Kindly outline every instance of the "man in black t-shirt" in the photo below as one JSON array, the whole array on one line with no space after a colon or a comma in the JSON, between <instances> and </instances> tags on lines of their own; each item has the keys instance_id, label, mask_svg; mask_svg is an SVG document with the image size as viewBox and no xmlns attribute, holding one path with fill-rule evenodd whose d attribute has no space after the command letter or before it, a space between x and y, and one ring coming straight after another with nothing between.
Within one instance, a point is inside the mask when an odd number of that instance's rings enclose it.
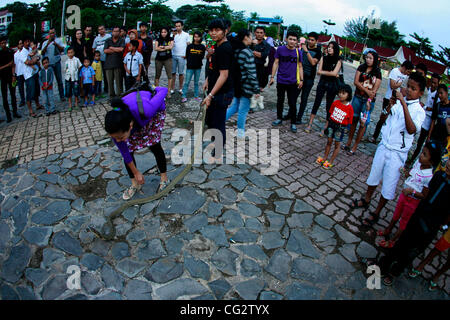
<instances>
[{"instance_id":1,"label":"man in black t-shirt","mask_svg":"<svg viewBox=\"0 0 450 320\"><path fill-rule=\"evenodd\" d=\"M315 32L308 33L308 44L302 44L303 57L302 64L303 62L304 83L302 89L301 97L301 101L296 124L301 124L302 118L307 105L308 98L313 86L317 70L317 66L322 56L321 49L317 45L319 35Z\"/></svg>"},{"instance_id":2,"label":"man in black t-shirt","mask_svg":"<svg viewBox=\"0 0 450 320\"><path fill-rule=\"evenodd\" d=\"M147 34L148 27L147 23L144 22L139 25L140 30L140 34L139 39L143 41L144 46L143 47L142 53L144 61L144 81L148 83L149 82L148 75L148 69L151 63L151 58L153 50L153 41L151 37Z\"/></svg>"},{"instance_id":3,"label":"man in black t-shirt","mask_svg":"<svg viewBox=\"0 0 450 320\"><path fill-rule=\"evenodd\" d=\"M21 118L17 112L17 104L15 90L15 86L13 87L12 83L14 64L14 54L12 50L6 46L7 40L6 36L5 37L0 38L0 73L1 89L3 100L3 105L7 118L8 123L12 121L12 119L8 101L7 92L9 88L14 118ZM1 119L0 122L4 122Z\"/></svg>"},{"instance_id":4,"label":"man in black t-shirt","mask_svg":"<svg viewBox=\"0 0 450 320\"><path fill-rule=\"evenodd\" d=\"M266 71L264 66L267 58L270 52L270 45L264 40L265 32L265 27L258 26L255 30L255 42L252 46L253 53L255 60L258 81L259 83L260 89L262 92L267 85L269 75Z\"/></svg>"},{"instance_id":5,"label":"man in black t-shirt","mask_svg":"<svg viewBox=\"0 0 450 320\"><path fill-rule=\"evenodd\" d=\"M233 98L232 79L231 73L233 61L233 53L231 45L226 38L226 25L222 19L213 19L209 25L209 31L213 41L216 41L216 45L215 50L211 57L211 62L208 73L208 77L205 82L203 89L208 91L208 95L201 104L206 105L207 109L206 118L206 123L209 129L217 129L221 131L223 139L223 145L225 145L226 139L225 125L226 111ZM223 155L222 151L218 153L214 152L212 154L216 161L221 161Z\"/></svg>"}]
</instances>

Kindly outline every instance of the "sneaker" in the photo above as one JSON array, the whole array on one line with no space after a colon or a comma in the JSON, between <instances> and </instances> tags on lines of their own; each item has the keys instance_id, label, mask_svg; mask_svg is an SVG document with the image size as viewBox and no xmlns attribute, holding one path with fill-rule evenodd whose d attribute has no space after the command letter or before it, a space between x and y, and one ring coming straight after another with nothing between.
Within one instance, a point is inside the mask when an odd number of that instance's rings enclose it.
<instances>
[{"instance_id":1,"label":"sneaker","mask_svg":"<svg viewBox=\"0 0 450 320\"><path fill-rule=\"evenodd\" d=\"M174 90L170 90L170 94L174 94Z\"/></svg>"},{"instance_id":2,"label":"sneaker","mask_svg":"<svg viewBox=\"0 0 450 320\"><path fill-rule=\"evenodd\" d=\"M158 193L162 191L170 184L170 180L168 179L167 181L161 182L160 182L157 192Z\"/></svg>"},{"instance_id":3,"label":"sneaker","mask_svg":"<svg viewBox=\"0 0 450 320\"><path fill-rule=\"evenodd\" d=\"M183 94L183 90L181 88L178 92L181 94Z\"/></svg>"},{"instance_id":4,"label":"sneaker","mask_svg":"<svg viewBox=\"0 0 450 320\"><path fill-rule=\"evenodd\" d=\"M84 105L84 107L87 107L88 106L88 102L85 102Z\"/></svg>"},{"instance_id":5,"label":"sneaker","mask_svg":"<svg viewBox=\"0 0 450 320\"><path fill-rule=\"evenodd\" d=\"M95 103L96 102L92 101L91 100L90 105L95 105Z\"/></svg>"},{"instance_id":6,"label":"sneaker","mask_svg":"<svg viewBox=\"0 0 450 320\"><path fill-rule=\"evenodd\" d=\"M6 122L9 123L13 122L12 121L12 118L8 118Z\"/></svg>"},{"instance_id":7,"label":"sneaker","mask_svg":"<svg viewBox=\"0 0 450 320\"><path fill-rule=\"evenodd\" d=\"M182 98L181 101L182 103L186 103L188 99L186 98Z\"/></svg>"},{"instance_id":8,"label":"sneaker","mask_svg":"<svg viewBox=\"0 0 450 320\"><path fill-rule=\"evenodd\" d=\"M278 119L273 122L272 123L273 126L278 126L282 124L282 120Z\"/></svg>"},{"instance_id":9,"label":"sneaker","mask_svg":"<svg viewBox=\"0 0 450 320\"><path fill-rule=\"evenodd\" d=\"M297 133L297 129L295 124L291 124L290 130L292 131L290 132Z\"/></svg>"}]
</instances>

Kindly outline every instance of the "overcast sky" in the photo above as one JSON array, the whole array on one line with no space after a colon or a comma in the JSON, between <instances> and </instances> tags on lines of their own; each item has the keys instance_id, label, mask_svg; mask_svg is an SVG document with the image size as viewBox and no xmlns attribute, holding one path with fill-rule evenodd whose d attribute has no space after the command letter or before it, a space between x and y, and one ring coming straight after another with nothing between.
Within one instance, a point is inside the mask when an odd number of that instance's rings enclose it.
<instances>
[{"instance_id":1,"label":"overcast sky","mask_svg":"<svg viewBox=\"0 0 450 320\"><path fill-rule=\"evenodd\" d=\"M225 2L234 10L244 10L247 14L257 11L261 17L271 17L278 15L283 16L285 25L298 24L307 32L324 30L324 19L336 22L336 26L330 28L329 32L342 35L345 21L350 18L366 15L370 6L374 5L378 7L382 20L397 21L399 31L406 36L406 41L412 39L407 35L414 32L430 38L436 50L439 44L450 48L449 26L450 8L448 0L435 0L427 2L416 0L403 1L383 0L379 1L367 0L226 0ZM195 5L202 2L195 0L170 0L165 3L175 10L185 4ZM15 1L0 0L0 7ZM38 0L26 0L24 2L33 3L43 2Z\"/></svg>"}]
</instances>

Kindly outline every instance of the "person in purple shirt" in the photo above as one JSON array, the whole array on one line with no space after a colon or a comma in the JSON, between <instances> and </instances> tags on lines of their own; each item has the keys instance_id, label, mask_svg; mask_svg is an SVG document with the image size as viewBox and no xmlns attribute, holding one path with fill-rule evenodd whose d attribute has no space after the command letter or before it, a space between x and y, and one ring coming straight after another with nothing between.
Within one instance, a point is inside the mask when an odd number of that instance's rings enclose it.
<instances>
[{"instance_id":1,"label":"person in purple shirt","mask_svg":"<svg viewBox=\"0 0 450 320\"><path fill-rule=\"evenodd\" d=\"M273 65L271 78L269 84L269 88L274 82L275 75L277 74L277 119L271 124L274 126L278 126L282 124L285 94L287 93L289 109L289 116L291 120L291 131L295 133L297 132L296 124L296 102L303 84L302 51L297 48L298 36L295 32L287 32L287 45L278 48L275 54L275 60Z\"/></svg>"},{"instance_id":2,"label":"person in purple shirt","mask_svg":"<svg viewBox=\"0 0 450 320\"><path fill-rule=\"evenodd\" d=\"M161 181L157 192L163 190L169 183L167 175L167 164L164 152L161 145L161 136L165 118L165 98L168 92L168 88L156 87L154 97L150 91L135 91L128 94L121 98L117 97L112 99L111 103L113 110L107 113L105 119L105 130L110 135L123 157L126 169L132 181L131 187L126 190L123 195L123 200L130 200L145 182L143 174L137 169L134 154L135 151L148 147L155 156L158 168L161 175ZM139 110L139 101L142 101L142 110Z\"/></svg>"}]
</instances>

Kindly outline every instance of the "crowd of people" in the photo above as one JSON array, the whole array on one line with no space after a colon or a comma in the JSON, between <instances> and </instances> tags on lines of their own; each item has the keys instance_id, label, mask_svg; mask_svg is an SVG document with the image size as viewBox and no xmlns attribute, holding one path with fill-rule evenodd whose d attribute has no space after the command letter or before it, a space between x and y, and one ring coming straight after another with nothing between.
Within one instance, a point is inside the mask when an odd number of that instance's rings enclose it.
<instances>
[{"instance_id":1,"label":"crowd of people","mask_svg":"<svg viewBox=\"0 0 450 320\"><path fill-rule=\"evenodd\" d=\"M91 26L76 32L75 38L67 52L67 60L61 65L61 54L66 48L55 36L55 29L51 30L39 53L33 40L26 36L19 42L16 54L6 48L6 39L1 40L2 95L8 123L11 119L7 96L7 87L10 91L14 117L18 117L14 86L17 81L22 105L27 104L31 116L35 117L32 102L40 109L39 96L42 90L47 116L55 113L52 90L55 83L62 101L67 97L69 110L77 107L79 97L84 97L84 107L94 104L97 96L108 93L114 109L106 114L105 129L111 136L122 154L133 185L122 195L125 200L131 199L144 183L144 177L136 167L133 152L148 146L155 156L161 176L160 191L169 184L165 157L160 142L165 116L165 99L175 94L177 76L181 103L187 102L190 83L194 79L194 99L206 107L206 127L221 131L224 146L226 122L237 112L237 138L245 139L246 120L250 113L264 107L263 98L264 90L276 83L277 98L275 127L281 126L285 120L290 120L290 130L295 134L305 115L309 96L314 86L316 75L320 77L309 119L304 131L310 134L317 113L325 96L326 121L319 135L327 137L324 153L315 162L325 169L332 169L341 149L350 157L356 153L369 125L382 81L379 56L374 49L366 49L363 54L364 62L358 67L353 80L356 90L344 82L343 64L338 43L329 41L324 51L318 45L318 33L310 32L306 39L288 31L285 44L275 49L273 38L266 37L264 27L258 26L253 33L245 29L232 34L230 20L214 19L209 24L206 38L198 31L192 37L183 30L183 21L177 21L174 29L162 27L155 41L149 36L147 23L141 23L139 31L116 27L107 35L104 25L99 27L97 37L93 36ZM352 209L361 208L368 209L377 186L381 184L381 194L376 210L362 221L369 235L385 237L377 244L389 251L378 261L367 261L380 265L385 285L389 285L435 238L439 230L449 225L450 169L450 106L447 87L436 73L429 77L426 65L406 62L390 71L387 91L382 102L382 112L370 141L374 143L381 136L367 180L367 192L361 198L352 200ZM402 173L406 179L390 224L384 231L373 228L387 202L395 200L395 192ZM448 230L437 243L436 247L417 268L410 269L409 276L415 278L433 258L450 247L450 234ZM155 92L132 90L136 83L149 82L149 67L155 50ZM437 279L450 267L448 261L430 281L430 290L435 290ZM204 98L200 96L200 75L205 60ZM168 88L158 87L163 68L168 78ZM221 162L223 155L215 150L211 154L211 160ZM417 133L419 137L415 152L407 158ZM346 145L341 145L347 132L348 136ZM393 229L399 220L399 227L393 235ZM286 95L288 110L284 109Z\"/></svg>"}]
</instances>

